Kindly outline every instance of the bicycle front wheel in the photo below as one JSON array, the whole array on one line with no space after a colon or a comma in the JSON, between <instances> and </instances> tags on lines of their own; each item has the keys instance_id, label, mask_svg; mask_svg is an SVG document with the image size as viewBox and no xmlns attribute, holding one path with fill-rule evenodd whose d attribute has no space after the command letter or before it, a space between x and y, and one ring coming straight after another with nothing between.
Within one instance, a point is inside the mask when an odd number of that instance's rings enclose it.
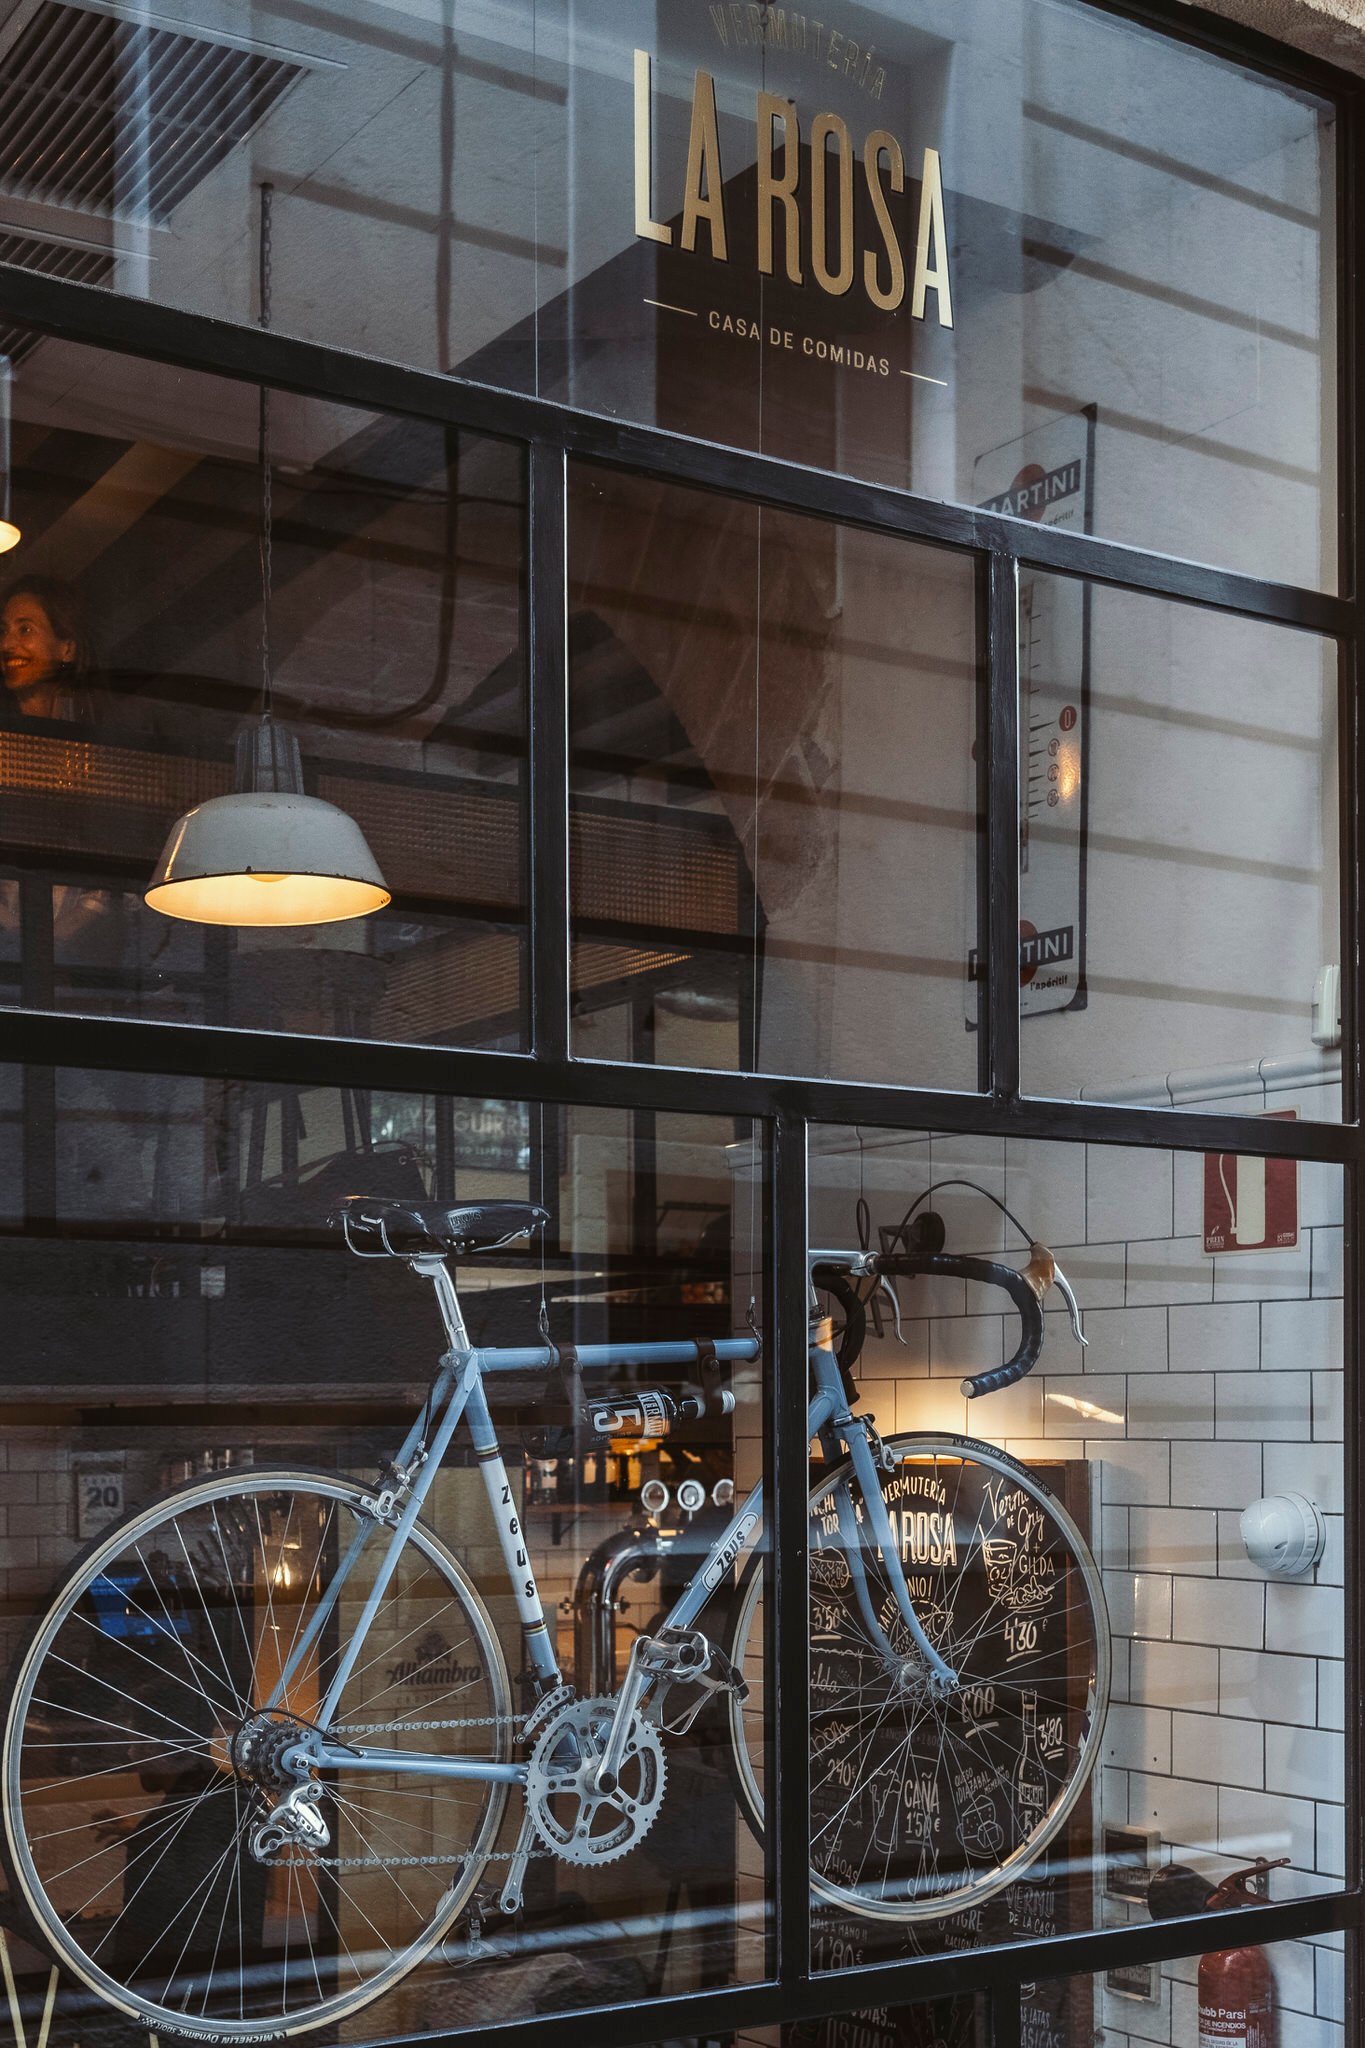
<instances>
[{"instance_id":1,"label":"bicycle front wheel","mask_svg":"<svg viewBox=\"0 0 1365 2048\"><path fill-rule=\"evenodd\" d=\"M303 1472L255 1471L190 1483L102 1536L66 1584L21 1657L3 1737L3 1820L11 1879L49 1948L86 1986L149 2030L242 2041L277 2038L341 2019L384 1992L426 1955L466 1904L498 1832L506 1786L344 1767L317 1778L311 1795L329 1840L311 1849L292 1842L259 1860L250 1839L289 1781L272 1774L271 1752L312 1724L389 1552L393 1531L364 1506L365 1489L345 1479ZM513 1728L506 1668L485 1606L457 1561L430 1531L417 1527L401 1549L329 1728L343 1740L413 1753L506 1761ZM275 1709L265 1738L241 1738L244 1726L267 1706ZM282 1691L280 1676L320 1615L321 1625ZM337 1566L352 1561L337 1592Z\"/></svg>"},{"instance_id":2,"label":"bicycle front wheel","mask_svg":"<svg viewBox=\"0 0 1365 2048\"><path fill-rule=\"evenodd\" d=\"M924 1433L885 1440L892 1467L878 1478L898 1549L895 1566L930 1642L957 1675L957 1686L938 1696L903 1619L886 1561L872 1537L852 1464L843 1462L815 1481L809 1511L811 1882L816 1897L842 1911L873 1920L925 1921L977 1905L1021 1876L1058 1836L1081 1795L1097 1759L1109 1693L1110 1639L1100 1575L1074 1519L1033 1473L1003 1452L970 1439ZM741 1796L756 1827L762 1829L765 1720L762 1676L764 1561L755 1557L740 1588L731 1656L750 1684L747 1701L730 1700Z\"/></svg>"}]
</instances>

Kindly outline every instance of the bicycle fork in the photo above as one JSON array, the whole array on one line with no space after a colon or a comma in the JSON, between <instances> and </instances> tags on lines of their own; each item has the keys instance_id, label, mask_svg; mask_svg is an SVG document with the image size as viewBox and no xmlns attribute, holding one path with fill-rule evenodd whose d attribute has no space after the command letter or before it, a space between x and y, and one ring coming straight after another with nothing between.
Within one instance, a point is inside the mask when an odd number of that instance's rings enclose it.
<instances>
[{"instance_id":1,"label":"bicycle fork","mask_svg":"<svg viewBox=\"0 0 1365 2048\"><path fill-rule=\"evenodd\" d=\"M861 1491L863 1514L878 1549L900 1616L927 1670L930 1691L941 1697L956 1690L961 1680L932 1644L917 1614L901 1566L899 1546L882 1491L873 1442L876 1434L870 1418L853 1415L845 1398L825 1319L813 1316L810 1349L811 1366L816 1388L809 1415L812 1438L831 1428L838 1433L846 1449ZM890 1669L902 1664L874 1610L849 1488L840 1485L833 1490L835 1513L859 1608L873 1641L879 1643Z\"/></svg>"}]
</instances>

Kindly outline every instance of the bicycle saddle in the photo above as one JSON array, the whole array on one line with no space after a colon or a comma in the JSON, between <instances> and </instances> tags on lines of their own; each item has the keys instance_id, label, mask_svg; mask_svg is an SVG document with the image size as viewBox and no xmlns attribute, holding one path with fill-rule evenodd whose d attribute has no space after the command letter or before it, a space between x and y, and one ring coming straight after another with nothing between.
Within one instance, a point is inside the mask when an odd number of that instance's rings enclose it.
<instances>
[{"instance_id":1,"label":"bicycle saddle","mask_svg":"<svg viewBox=\"0 0 1365 2048\"><path fill-rule=\"evenodd\" d=\"M345 1197L328 1219L342 1225L349 1247L362 1256L411 1256L434 1252L462 1255L495 1249L530 1234L548 1220L548 1211L534 1204L503 1199L461 1204L427 1203L358 1195ZM357 1240L378 1240L379 1248L371 1250Z\"/></svg>"}]
</instances>

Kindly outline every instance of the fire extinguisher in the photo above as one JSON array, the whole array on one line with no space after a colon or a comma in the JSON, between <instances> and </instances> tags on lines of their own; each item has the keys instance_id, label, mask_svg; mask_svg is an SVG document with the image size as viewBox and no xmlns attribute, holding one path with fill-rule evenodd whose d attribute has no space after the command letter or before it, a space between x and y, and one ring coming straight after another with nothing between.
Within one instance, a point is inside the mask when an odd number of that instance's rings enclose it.
<instances>
[{"instance_id":1,"label":"fire extinguisher","mask_svg":"<svg viewBox=\"0 0 1365 2048\"><path fill-rule=\"evenodd\" d=\"M1201 1959L1198 1974L1198 2048L1275 2048L1274 1980L1269 1958L1260 1946L1246 1946L1206 1953ZM1249 1888L1249 1880L1291 1859L1263 1860L1229 1874L1207 1897L1206 1910L1218 1910L1265 1901Z\"/></svg>"}]
</instances>

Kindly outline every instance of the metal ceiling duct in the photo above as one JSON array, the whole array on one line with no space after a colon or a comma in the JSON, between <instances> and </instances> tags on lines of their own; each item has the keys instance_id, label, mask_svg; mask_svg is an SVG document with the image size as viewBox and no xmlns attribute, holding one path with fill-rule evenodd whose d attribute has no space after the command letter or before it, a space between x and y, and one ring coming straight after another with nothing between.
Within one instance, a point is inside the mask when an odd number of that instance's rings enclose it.
<instances>
[{"instance_id":1,"label":"metal ceiling duct","mask_svg":"<svg viewBox=\"0 0 1365 2048\"><path fill-rule=\"evenodd\" d=\"M179 203L260 124L307 68L274 55L50 0L43 0L12 45L0 54L0 191L104 217L130 216L164 225Z\"/></svg>"}]
</instances>

